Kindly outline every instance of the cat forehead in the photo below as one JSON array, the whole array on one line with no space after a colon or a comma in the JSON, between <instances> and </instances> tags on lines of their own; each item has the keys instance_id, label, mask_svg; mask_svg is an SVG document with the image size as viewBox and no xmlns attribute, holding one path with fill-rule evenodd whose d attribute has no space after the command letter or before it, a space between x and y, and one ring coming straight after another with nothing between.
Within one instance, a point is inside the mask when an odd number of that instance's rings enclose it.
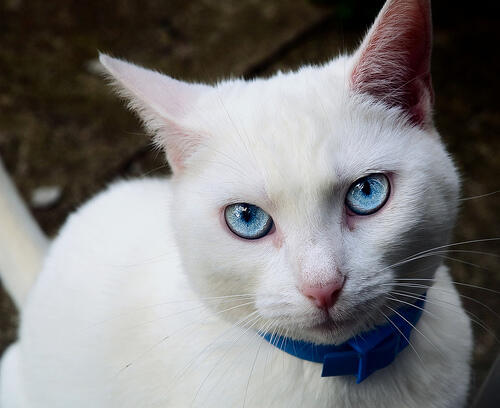
<instances>
[{"instance_id":1,"label":"cat forehead","mask_svg":"<svg viewBox=\"0 0 500 408\"><path fill-rule=\"evenodd\" d=\"M342 183L350 183L370 170L381 170L397 167L395 161L401 157L395 146L387 146L400 130L395 120L388 111L377 112L377 107L365 107L349 95L345 72L349 72L348 61L342 59L322 67L307 67L295 73L278 75L270 79L247 82L239 81L221 84L211 97L204 101L209 113L206 118L210 140L215 148L207 153L221 152L214 160L219 160L227 167L225 175L230 178L244 180L244 186L253 185L273 203L297 203L299 198L314 199Z\"/></svg>"},{"instance_id":2,"label":"cat forehead","mask_svg":"<svg viewBox=\"0 0 500 408\"><path fill-rule=\"evenodd\" d=\"M215 116L234 126L234 121L250 128L264 126L272 129L272 125L283 127L287 121L296 121L297 113L314 118L316 123L326 113L331 114L335 107L341 107L347 90L348 76L346 72L350 71L351 58L341 57L323 66L306 66L297 71L285 73L280 72L268 79L225 81L219 84L202 101L204 107L214 111Z\"/></svg>"},{"instance_id":3,"label":"cat forehead","mask_svg":"<svg viewBox=\"0 0 500 408\"><path fill-rule=\"evenodd\" d=\"M342 78L338 78L337 88L339 95L329 98L321 91L321 82L313 75L279 75L267 81L257 81L222 84L207 102L213 107L209 110L208 127L210 142L215 145L217 150L231 157L231 161L246 174L265 189L267 195L273 202L285 200L284 193L293 194L293 190L315 189L333 182L332 165L325 161L325 150L332 141L333 134L331 126L334 122L335 105L340 106ZM217 160L228 161L223 156Z\"/></svg>"}]
</instances>

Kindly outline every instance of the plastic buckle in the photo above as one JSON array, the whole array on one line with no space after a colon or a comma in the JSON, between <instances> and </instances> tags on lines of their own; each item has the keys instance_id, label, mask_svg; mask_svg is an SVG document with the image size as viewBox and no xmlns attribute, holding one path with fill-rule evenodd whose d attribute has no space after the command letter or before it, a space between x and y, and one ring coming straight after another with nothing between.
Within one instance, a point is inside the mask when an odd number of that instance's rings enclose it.
<instances>
[{"instance_id":1,"label":"plastic buckle","mask_svg":"<svg viewBox=\"0 0 500 408\"><path fill-rule=\"evenodd\" d=\"M331 353L324 355L322 377L336 376L347 375L351 375L355 373L358 369L358 352L351 350L348 351Z\"/></svg>"},{"instance_id":2,"label":"plastic buckle","mask_svg":"<svg viewBox=\"0 0 500 408\"><path fill-rule=\"evenodd\" d=\"M358 353L358 358L357 383L361 383L365 379L374 372L387 366L393 362L398 352L399 348L400 336L392 336L387 339L372 349L362 353Z\"/></svg>"}]
</instances>

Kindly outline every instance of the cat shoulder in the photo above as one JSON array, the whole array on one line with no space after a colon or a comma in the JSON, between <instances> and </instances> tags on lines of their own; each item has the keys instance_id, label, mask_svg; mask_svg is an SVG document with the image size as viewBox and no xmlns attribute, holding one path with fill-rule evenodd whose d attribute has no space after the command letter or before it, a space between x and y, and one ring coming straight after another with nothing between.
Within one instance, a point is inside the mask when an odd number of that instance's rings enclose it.
<instances>
[{"instance_id":1,"label":"cat shoulder","mask_svg":"<svg viewBox=\"0 0 500 408\"><path fill-rule=\"evenodd\" d=\"M172 244L172 235L169 216L171 193L171 183L169 179L151 178L126 181L120 181L114 183L88 201L70 216L55 239L49 254L49 259L56 253L73 254L72 258L80 257L98 259L104 261L125 263L143 259L162 250L167 245Z\"/></svg>"}]
</instances>

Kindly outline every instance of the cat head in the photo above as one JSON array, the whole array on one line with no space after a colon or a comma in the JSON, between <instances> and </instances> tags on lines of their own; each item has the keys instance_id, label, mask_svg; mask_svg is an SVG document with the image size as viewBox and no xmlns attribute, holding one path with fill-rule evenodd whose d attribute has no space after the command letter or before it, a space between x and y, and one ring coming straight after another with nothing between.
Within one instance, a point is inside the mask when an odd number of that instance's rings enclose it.
<instances>
[{"instance_id":1,"label":"cat head","mask_svg":"<svg viewBox=\"0 0 500 408\"><path fill-rule=\"evenodd\" d=\"M388 0L357 51L352 55L339 57L322 66L305 66L297 71L251 81L229 80L213 85L189 84L101 54L101 60L118 88L141 117L158 145L164 148L173 171L172 182L174 189L172 216L185 270L200 297L234 296L234 309L222 315L235 321L252 313L260 317L258 327L297 338L323 343L340 342L384 320L395 289L418 294L424 289L405 287L402 278L431 278L443 259L420 252L446 244L455 219L459 184L457 173L432 122L433 94L430 79L431 28L429 0Z\"/></svg>"}]
</instances>

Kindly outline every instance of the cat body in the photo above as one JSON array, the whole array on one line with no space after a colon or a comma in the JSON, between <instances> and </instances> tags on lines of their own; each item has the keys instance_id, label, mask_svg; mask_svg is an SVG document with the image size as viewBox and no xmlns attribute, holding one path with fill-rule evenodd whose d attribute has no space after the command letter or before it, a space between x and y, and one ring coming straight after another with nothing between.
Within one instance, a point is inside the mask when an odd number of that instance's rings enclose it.
<instances>
[{"instance_id":1,"label":"cat body","mask_svg":"<svg viewBox=\"0 0 500 408\"><path fill-rule=\"evenodd\" d=\"M414 350L408 346L391 366L377 372L358 385L353 376L322 378L321 365L296 358L278 350L248 328L234 328L198 300L180 266L181 262L169 218L170 182L161 180L143 180L117 184L95 198L70 218L51 248L43 271L23 312L20 342L10 347L4 359L0 375L2 407L199 407L240 406L255 407L459 407L463 405L469 379L468 359L471 342L469 322L466 313L440 307L437 301L459 306L460 302L445 267L438 269L436 284L428 291L427 314L423 315L411 340ZM242 301L224 303L224 309L233 307ZM137 245L147 239L150 245Z\"/></svg>"},{"instance_id":2,"label":"cat body","mask_svg":"<svg viewBox=\"0 0 500 408\"><path fill-rule=\"evenodd\" d=\"M149 179L117 183L87 203L71 216L51 245L42 270L27 299L17 295L21 316L19 339L2 357L0 376L0 407L236 407L459 407L465 404L470 376L471 327L438 250L448 243L457 208L459 185L457 173L432 123L432 89L430 85L430 7L428 1L389 0L354 56L342 56L320 67L306 66L295 72L255 81L229 80L213 86L185 83L107 56L100 59L120 93L128 99L166 153L174 174L169 180ZM305 361L279 350L261 336L265 333L318 344L338 344L381 325L388 325L401 305L411 306L425 292L425 309L410 337L410 344L392 363L358 384L353 376L321 377L321 364ZM240 232L242 213L251 210L261 222L259 236ZM380 204L364 212L349 202L362 193L365 206L376 191ZM0 271L8 287L14 276L0 262Z\"/></svg>"}]
</instances>

